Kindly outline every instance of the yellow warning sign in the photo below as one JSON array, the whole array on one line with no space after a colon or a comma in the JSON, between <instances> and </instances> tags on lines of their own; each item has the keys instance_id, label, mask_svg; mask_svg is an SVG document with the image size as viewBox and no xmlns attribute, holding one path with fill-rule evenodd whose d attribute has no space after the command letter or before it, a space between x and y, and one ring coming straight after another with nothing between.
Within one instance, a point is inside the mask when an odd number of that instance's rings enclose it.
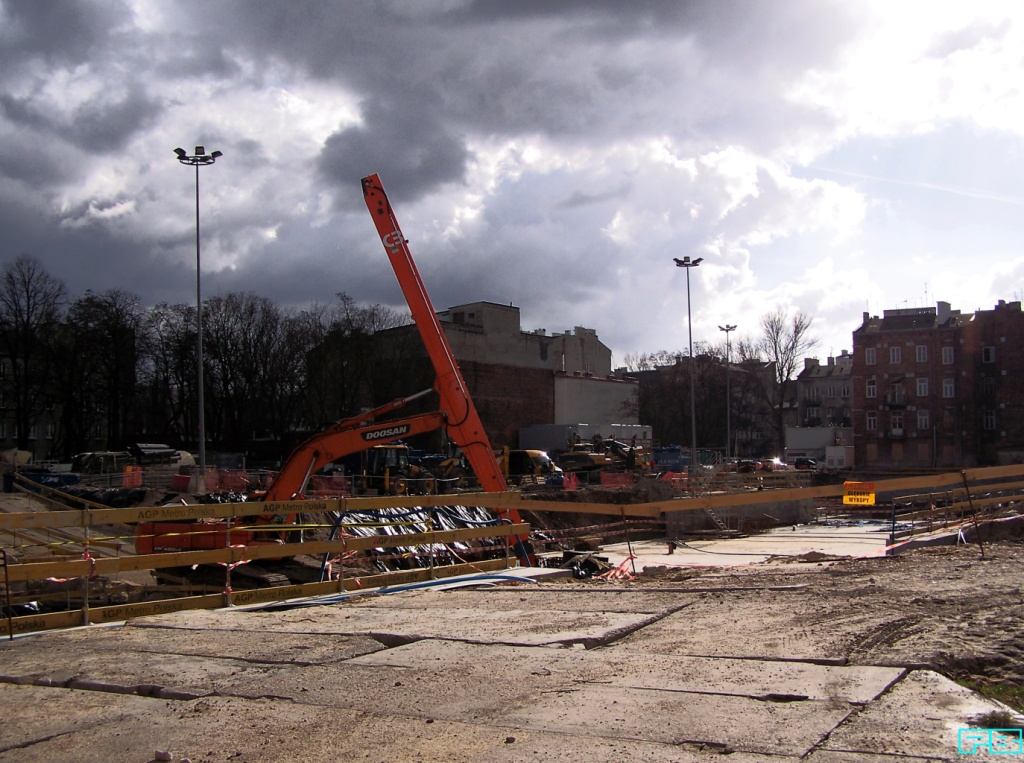
<instances>
[{"instance_id":1,"label":"yellow warning sign","mask_svg":"<svg viewBox=\"0 0 1024 763\"><path fill-rule=\"evenodd\" d=\"M875 501L875 485L871 482L854 482L848 481L844 483L844 488L843 505L874 505Z\"/></svg>"}]
</instances>

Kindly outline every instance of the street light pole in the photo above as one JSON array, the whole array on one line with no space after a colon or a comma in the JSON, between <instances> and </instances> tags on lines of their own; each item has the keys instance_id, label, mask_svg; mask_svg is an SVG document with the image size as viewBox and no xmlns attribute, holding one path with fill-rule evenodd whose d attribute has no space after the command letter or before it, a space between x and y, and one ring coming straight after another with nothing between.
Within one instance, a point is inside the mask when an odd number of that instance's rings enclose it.
<instances>
[{"instance_id":1,"label":"street light pole","mask_svg":"<svg viewBox=\"0 0 1024 763\"><path fill-rule=\"evenodd\" d=\"M731 423L730 419L731 405L730 380L730 367L731 363L730 352L730 332L736 329L736 325L728 325L719 327L720 330L726 333L727 349L726 376L727 419L727 433L725 455L727 460L730 456L731 440Z\"/></svg>"},{"instance_id":2,"label":"street light pole","mask_svg":"<svg viewBox=\"0 0 1024 763\"><path fill-rule=\"evenodd\" d=\"M689 344L690 409L691 417L691 456L688 474L692 477L695 472L697 460L696 418L694 370L690 285L690 269L696 267L701 263L703 258L697 258L692 260L688 255L681 259L673 258L677 267L683 267L686 271L687 295L687 309ZM691 490L694 484L690 481Z\"/></svg>"},{"instance_id":3,"label":"street light pole","mask_svg":"<svg viewBox=\"0 0 1024 763\"><path fill-rule=\"evenodd\" d=\"M195 167L196 229L196 286L197 320L198 408L198 432L200 467L197 483L197 492L205 493L207 472L206 468L204 378L203 336L202 315L200 225L200 193L199 170L201 166L212 165L223 153L217 150L207 155L203 146L196 146L194 154L190 156L182 147L173 150L181 164Z\"/></svg>"}]
</instances>

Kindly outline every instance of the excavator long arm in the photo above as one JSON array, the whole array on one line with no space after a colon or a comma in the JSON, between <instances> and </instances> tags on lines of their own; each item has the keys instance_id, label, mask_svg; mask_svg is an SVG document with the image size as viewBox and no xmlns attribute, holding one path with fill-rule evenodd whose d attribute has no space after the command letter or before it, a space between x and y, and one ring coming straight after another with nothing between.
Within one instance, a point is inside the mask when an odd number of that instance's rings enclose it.
<instances>
[{"instance_id":1,"label":"excavator long arm","mask_svg":"<svg viewBox=\"0 0 1024 763\"><path fill-rule=\"evenodd\" d=\"M452 352L379 178L375 173L362 179L364 198L433 366L435 374L435 389L441 398L441 408L448 416L449 438L461 448L483 488L490 492L500 492L506 489L505 480Z\"/></svg>"},{"instance_id":2,"label":"excavator long arm","mask_svg":"<svg viewBox=\"0 0 1024 763\"><path fill-rule=\"evenodd\" d=\"M441 411L447 415L447 429L450 440L461 448L482 487L489 492L502 492L506 490L505 479L440 323L378 175L372 174L362 179L364 199L417 327L435 372L435 388L441 400ZM518 555L522 564L530 565L533 560L525 545L525 538L520 538ZM516 509L498 509L499 515L515 523L521 520Z\"/></svg>"}]
</instances>

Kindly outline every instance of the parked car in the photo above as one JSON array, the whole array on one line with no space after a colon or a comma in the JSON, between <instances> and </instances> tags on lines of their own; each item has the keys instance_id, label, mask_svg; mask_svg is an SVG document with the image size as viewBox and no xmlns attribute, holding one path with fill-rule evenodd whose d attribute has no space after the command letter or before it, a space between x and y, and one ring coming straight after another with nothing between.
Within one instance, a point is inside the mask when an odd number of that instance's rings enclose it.
<instances>
[{"instance_id":1,"label":"parked car","mask_svg":"<svg viewBox=\"0 0 1024 763\"><path fill-rule=\"evenodd\" d=\"M794 468L798 470L802 470L817 471L817 463L814 459L806 458L797 458L794 462Z\"/></svg>"}]
</instances>

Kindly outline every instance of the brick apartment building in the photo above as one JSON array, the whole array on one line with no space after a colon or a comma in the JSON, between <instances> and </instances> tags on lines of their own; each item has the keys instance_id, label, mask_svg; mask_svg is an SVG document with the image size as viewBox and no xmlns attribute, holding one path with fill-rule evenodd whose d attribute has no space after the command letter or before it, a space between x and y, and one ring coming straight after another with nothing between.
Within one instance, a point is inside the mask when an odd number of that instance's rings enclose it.
<instances>
[{"instance_id":1,"label":"brick apartment building","mask_svg":"<svg viewBox=\"0 0 1024 763\"><path fill-rule=\"evenodd\" d=\"M853 332L852 397L855 458L859 466L890 468L954 468L1024 462L1024 316L1020 302L1001 302L993 309L964 314L942 301L936 307L886 310L881 318L864 313L862 325Z\"/></svg>"},{"instance_id":2,"label":"brick apartment building","mask_svg":"<svg viewBox=\"0 0 1024 763\"><path fill-rule=\"evenodd\" d=\"M852 392L851 385L853 357L844 349L839 356L828 358L824 366L815 358L805 358L803 371L797 376L798 404L798 419L800 427L850 427L852 423Z\"/></svg>"}]
</instances>

